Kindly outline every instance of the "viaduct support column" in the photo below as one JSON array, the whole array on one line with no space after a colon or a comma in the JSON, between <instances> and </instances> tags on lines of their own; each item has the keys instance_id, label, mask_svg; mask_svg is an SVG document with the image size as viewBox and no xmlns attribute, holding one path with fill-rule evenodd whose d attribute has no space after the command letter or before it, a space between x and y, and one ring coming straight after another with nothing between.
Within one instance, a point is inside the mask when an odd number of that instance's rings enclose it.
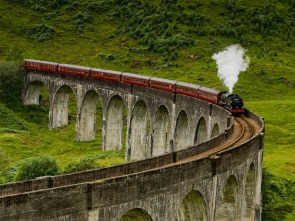
<instances>
[{"instance_id":1,"label":"viaduct support column","mask_svg":"<svg viewBox=\"0 0 295 221\"><path fill-rule=\"evenodd\" d=\"M168 152L171 152L175 150L175 133L176 123L176 119L174 118L176 118L175 114L176 116L175 109L175 103L172 104L171 120L171 126L170 135L169 150Z\"/></svg>"},{"instance_id":2,"label":"viaduct support column","mask_svg":"<svg viewBox=\"0 0 295 221\"><path fill-rule=\"evenodd\" d=\"M127 118L127 124L126 141L126 149L125 158L126 160L130 158L131 150L130 142L131 128L132 109L134 101L134 96L133 94L129 94L128 96L127 113L128 111Z\"/></svg>"},{"instance_id":3,"label":"viaduct support column","mask_svg":"<svg viewBox=\"0 0 295 221\"><path fill-rule=\"evenodd\" d=\"M83 98L82 102L77 102L78 104L77 118L76 125L76 140L79 141L91 141L95 139L96 118L96 108L99 97L97 93L94 91L90 91L86 93L86 94Z\"/></svg>"}]
</instances>

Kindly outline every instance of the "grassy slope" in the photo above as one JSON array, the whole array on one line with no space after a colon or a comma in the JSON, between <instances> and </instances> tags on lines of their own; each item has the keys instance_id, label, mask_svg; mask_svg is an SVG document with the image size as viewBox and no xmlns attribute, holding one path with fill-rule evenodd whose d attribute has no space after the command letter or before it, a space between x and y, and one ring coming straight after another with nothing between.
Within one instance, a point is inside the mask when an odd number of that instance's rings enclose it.
<instances>
[{"instance_id":1,"label":"grassy slope","mask_svg":"<svg viewBox=\"0 0 295 221\"><path fill-rule=\"evenodd\" d=\"M71 22L78 9L68 12L63 9L67 6L63 6L55 18L46 20L42 14L31 9L0 0L0 60L5 60L6 56L11 53L15 45L23 51L24 58L29 58L76 64L137 73L199 84L220 89L225 89L216 75L216 64L211 58L212 54L231 44L239 43L241 41L233 37L207 35L203 36L189 35L196 41L194 45L180 51L177 60L172 62L178 66L165 68L161 65L162 55L145 51L139 54L130 52L132 47L143 48L137 41L125 35L121 36L114 35L116 28L122 24L117 20L110 20L107 12L94 16L93 22L85 24L83 32L75 32ZM284 33L264 35L249 31L243 35L247 40L241 44L247 48L251 63L246 72L240 74L239 81L234 88L234 92L241 95L244 99L247 107L265 117L266 131L264 166L278 176L295 180L294 135L294 105L295 89L289 85L285 79L295 86L295 50L294 43L286 37ZM90 154L101 154L99 134L96 141L83 143L75 143L74 138L75 123L71 120L69 126L50 131L47 129L48 111L35 108L14 109L8 110L0 103L0 114L2 110L9 111L9 116L16 118L16 122L22 122L28 130L24 133L9 133L1 129L0 134L0 144L14 162L18 160L43 153L47 153L57 158L58 162L64 167L73 160L77 160ZM205 26L208 30L213 27L238 18L226 13L223 17L219 14L224 11L222 5L225 1L211 1L199 0L204 4L195 10L206 18ZM42 43L30 40L23 34L29 25L45 23L54 27L56 31L54 39ZM286 13L288 5L283 1L238 1L240 5L250 8L254 6L261 9L270 7L270 3L276 7L274 11ZM114 55L115 61L107 61L96 56L100 53ZM0 121L0 128L5 128L10 124L3 117ZM123 162L123 158L119 156L108 164ZM186 31L188 27L184 25L178 24L178 29ZM12 125L11 129L20 131L22 126ZM191 54L196 55L192 60L187 57ZM293 213L288 219L291 220L295 218ZM36 123L36 119L42 118L41 122ZM151 1L158 5L160 1ZM186 9L187 3L181 3ZM71 108L73 117L75 108ZM135 62L140 65L134 67ZM147 61L151 61L149 66Z\"/></svg>"},{"instance_id":2,"label":"grassy slope","mask_svg":"<svg viewBox=\"0 0 295 221\"><path fill-rule=\"evenodd\" d=\"M73 31L71 19L78 11L66 12L61 9L59 14L56 18L46 21L41 13L1 0L0 5L2 9L0 23L0 37L2 41L0 47L0 59L3 60L16 44L22 50L24 58L30 58L76 64L115 70L129 71L137 73L190 82L217 88L218 89L225 89L216 75L216 64L211 58L212 54L221 50L226 46L238 42L235 38L216 36L194 37L195 45L186 49L181 50L178 58L175 62L179 66L163 69L159 64L162 58L159 54L145 52L141 54L130 53L129 48L138 47L137 41L127 36L121 36L109 37L116 29L119 24L118 21L109 21L108 15L95 16L93 22L85 25L84 31L80 34ZM295 48L279 36L263 36L250 32L245 34L247 38L252 39L243 47L247 48L251 63L247 71L240 74L240 79L233 90L245 99L247 105L265 117L266 123L275 124L274 120L267 120L277 115L275 109L269 109L266 105L272 104L271 100L277 100L282 99L291 101L295 97L294 89L278 78L283 77L295 85L294 62ZM23 35L25 28L32 24L39 24L43 22L54 27L56 31L54 39L43 43L30 40ZM210 21L205 24L209 28L224 23L231 16L218 16L222 9L221 5L215 6L212 11L212 3L205 1L199 1L204 3L196 11ZM283 164L273 165L273 171L284 175L287 167L291 175L295 168L292 163L287 166ZM61 132L56 129L52 133L58 133L57 138L61 133L68 134L69 140L73 142L73 135L74 127L73 122L69 128L63 128ZM99 53L115 55L116 60L107 62L106 60L96 58ZM275 141L270 135L274 135L272 130L267 138L266 149ZM260 7L268 4L263 1L256 1L255 6ZM150 60L154 62L154 66L150 67L143 62ZM245 5L252 7L254 3L240 1ZM194 60L186 58L188 54L195 54ZM52 132L46 130L46 124L43 120L44 134ZM286 7L281 3L277 3L277 9ZM136 61L141 63L139 67L134 68L133 65ZM292 116L289 109L285 109L286 116ZM282 117L278 119L288 122L287 118ZM271 167L272 163L267 163L267 156L265 164ZM78 147L82 144L75 144L71 144Z\"/></svg>"}]
</instances>

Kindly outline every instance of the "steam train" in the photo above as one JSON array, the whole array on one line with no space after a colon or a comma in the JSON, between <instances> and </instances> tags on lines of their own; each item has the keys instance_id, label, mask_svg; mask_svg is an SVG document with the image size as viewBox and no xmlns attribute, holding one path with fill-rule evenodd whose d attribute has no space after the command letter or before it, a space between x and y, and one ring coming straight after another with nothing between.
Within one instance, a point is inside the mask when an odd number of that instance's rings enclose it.
<instances>
[{"instance_id":1,"label":"steam train","mask_svg":"<svg viewBox=\"0 0 295 221\"><path fill-rule=\"evenodd\" d=\"M219 91L219 90L212 89L205 87L188 83L174 81L155 77L151 77L121 72L92 68L73 65L55 63L53 62L41 61L37 60L25 59L24 62L24 68L32 70L38 70L68 75L72 75L92 78L124 83L134 85L153 88L170 92L172 93L185 95L197 98L211 103L220 105L230 111L234 116L239 116L244 113L243 100L237 95Z\"/></svg>"}]
</instances>

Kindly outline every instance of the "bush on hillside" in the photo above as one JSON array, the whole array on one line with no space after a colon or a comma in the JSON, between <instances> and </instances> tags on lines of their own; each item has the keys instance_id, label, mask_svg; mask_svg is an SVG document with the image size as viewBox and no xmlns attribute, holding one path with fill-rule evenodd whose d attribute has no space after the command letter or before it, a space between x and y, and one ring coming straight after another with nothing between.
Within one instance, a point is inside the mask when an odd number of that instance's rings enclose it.
<instances>
[{"instance_id":1,"label":"bush on hillside","mask_svg":"<svg viewBox=\"0 0 295 221\"><path fill-rule=\"evenodd\" d=\"M279 178L274 176L273 174L266 170L264 170L263 173L262 191L263 195L263 200L262 221L280 221L285 219L286 215L294 210L295 194L295 181L288 180Z\"/></svg>"},{"instance_id":2,"label":"bush on hillside","mask_svg":"<svg viewBox=\"0 0 295 221\"><path fill-rule=\"evenodd\" d=\"M26 34L28 38L41 42L42 42L53 39L55 32L54 28L45 24L41 24L39 25L35 25L28 27L27 32Z\"/></svg>"},{"instance_id":3,"label":"bush on hillside","mask_svg":"<svg viewBox=\"0 0 295 221\"><path fill-rule=\"evenodd\" d=\"M21 50L18 46L14 45L9 51L6 57L6 61L13 62L22 63L23 59L23 50Z\"/></svg>"},{"instance_id":4,"label":"bush on hillside","mask_svg":"<svg viewBox=\"0 0 295 221\"><path fill-rule=\"evenodd\" d=\"M81 32L84 28L84 24L88 22L92 22L93 20L93 16L91 14L87 13L80 13L76 14L73 18L72 23L74 27L74 28L77 32Z\"/></svg>"},{"instance_id":5,"label":"bush on hillside","mask_svg":"<svg viewBox=\"0 0 295 221\"><path fill-rule=\"evenodd\" d=\"M9 173L10 169L10 160L3 150L0 147L0 184L2 184L8 182Z\"/></svg>"},{"instance_id":6,"label":"bush on hillside","mask_svg":"<svg viewBox=\"0 0 295 221\"><path fill-rule=\"evenodd\" d=\"M49 0L25 0L27 1L21 0L7 0L9 1L18 4L28 7L30 7L34 10L42 12L50 11L54 9L57 9L64 5L68 3L68 0L53 0L55 1Z\"/></svg>"},{"instance_id":7,"label":"bush on hillside","mask_svg":"<svg viewBox=\"0 0 295 221\"><path fill-rule=\"evenodd\" d=\"M57 175L61 173L61 171L55 159L52 157L44 155L44 156L35 157L31 158L26 161L25 161L18 167L17 172L14 178L14 181L19 181L33 179L37 177L49 175Z\"/></svg>"},{"instance_id":8,"label":"bush on hillside","mask_svg":"<svg viewBox=\"0 0 295 221\"><path fill-rule=\"evenodd\" d=\"M24 76L23 74L23 70L20 64L16 62L10 62L12 61L8 62L4 62L0 63L0 100L5 102L15 98L20 99L21 97L21 92L23 85L23 80Z\"/></svg>"},{"instance_id":9,"label":"bush on hillside","mask_svg":"<svg viewBox=\"0 0 295 221\"><path fill-rule=\"evenodd\" d=\"M96 163L94 158L90 158L87 157L83 158L78 162L72 162L65 168L64 173L71 173L83 171L92 169L102 167L97 163Z\"/></svg>"}]
</instances>

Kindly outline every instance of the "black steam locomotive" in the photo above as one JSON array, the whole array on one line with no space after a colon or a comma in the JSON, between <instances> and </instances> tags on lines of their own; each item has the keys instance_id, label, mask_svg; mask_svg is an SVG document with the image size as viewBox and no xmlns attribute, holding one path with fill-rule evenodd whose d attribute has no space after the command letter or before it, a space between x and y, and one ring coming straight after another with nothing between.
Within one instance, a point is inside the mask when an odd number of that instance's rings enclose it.
<instances>
[{"instance_id":1,"label":"black steam locomotive","mask_svg":"<svg viewBox=\"0 0 295 221\"><path fill-rule=\"evenodd\" d=\"M223 92L220 97L219 105L222 106L227 109L235 116L240 116L243 112L244 114L244 106L242 98L235 94L231 94L224 92Z\"/></svg>"}]
</instances>

